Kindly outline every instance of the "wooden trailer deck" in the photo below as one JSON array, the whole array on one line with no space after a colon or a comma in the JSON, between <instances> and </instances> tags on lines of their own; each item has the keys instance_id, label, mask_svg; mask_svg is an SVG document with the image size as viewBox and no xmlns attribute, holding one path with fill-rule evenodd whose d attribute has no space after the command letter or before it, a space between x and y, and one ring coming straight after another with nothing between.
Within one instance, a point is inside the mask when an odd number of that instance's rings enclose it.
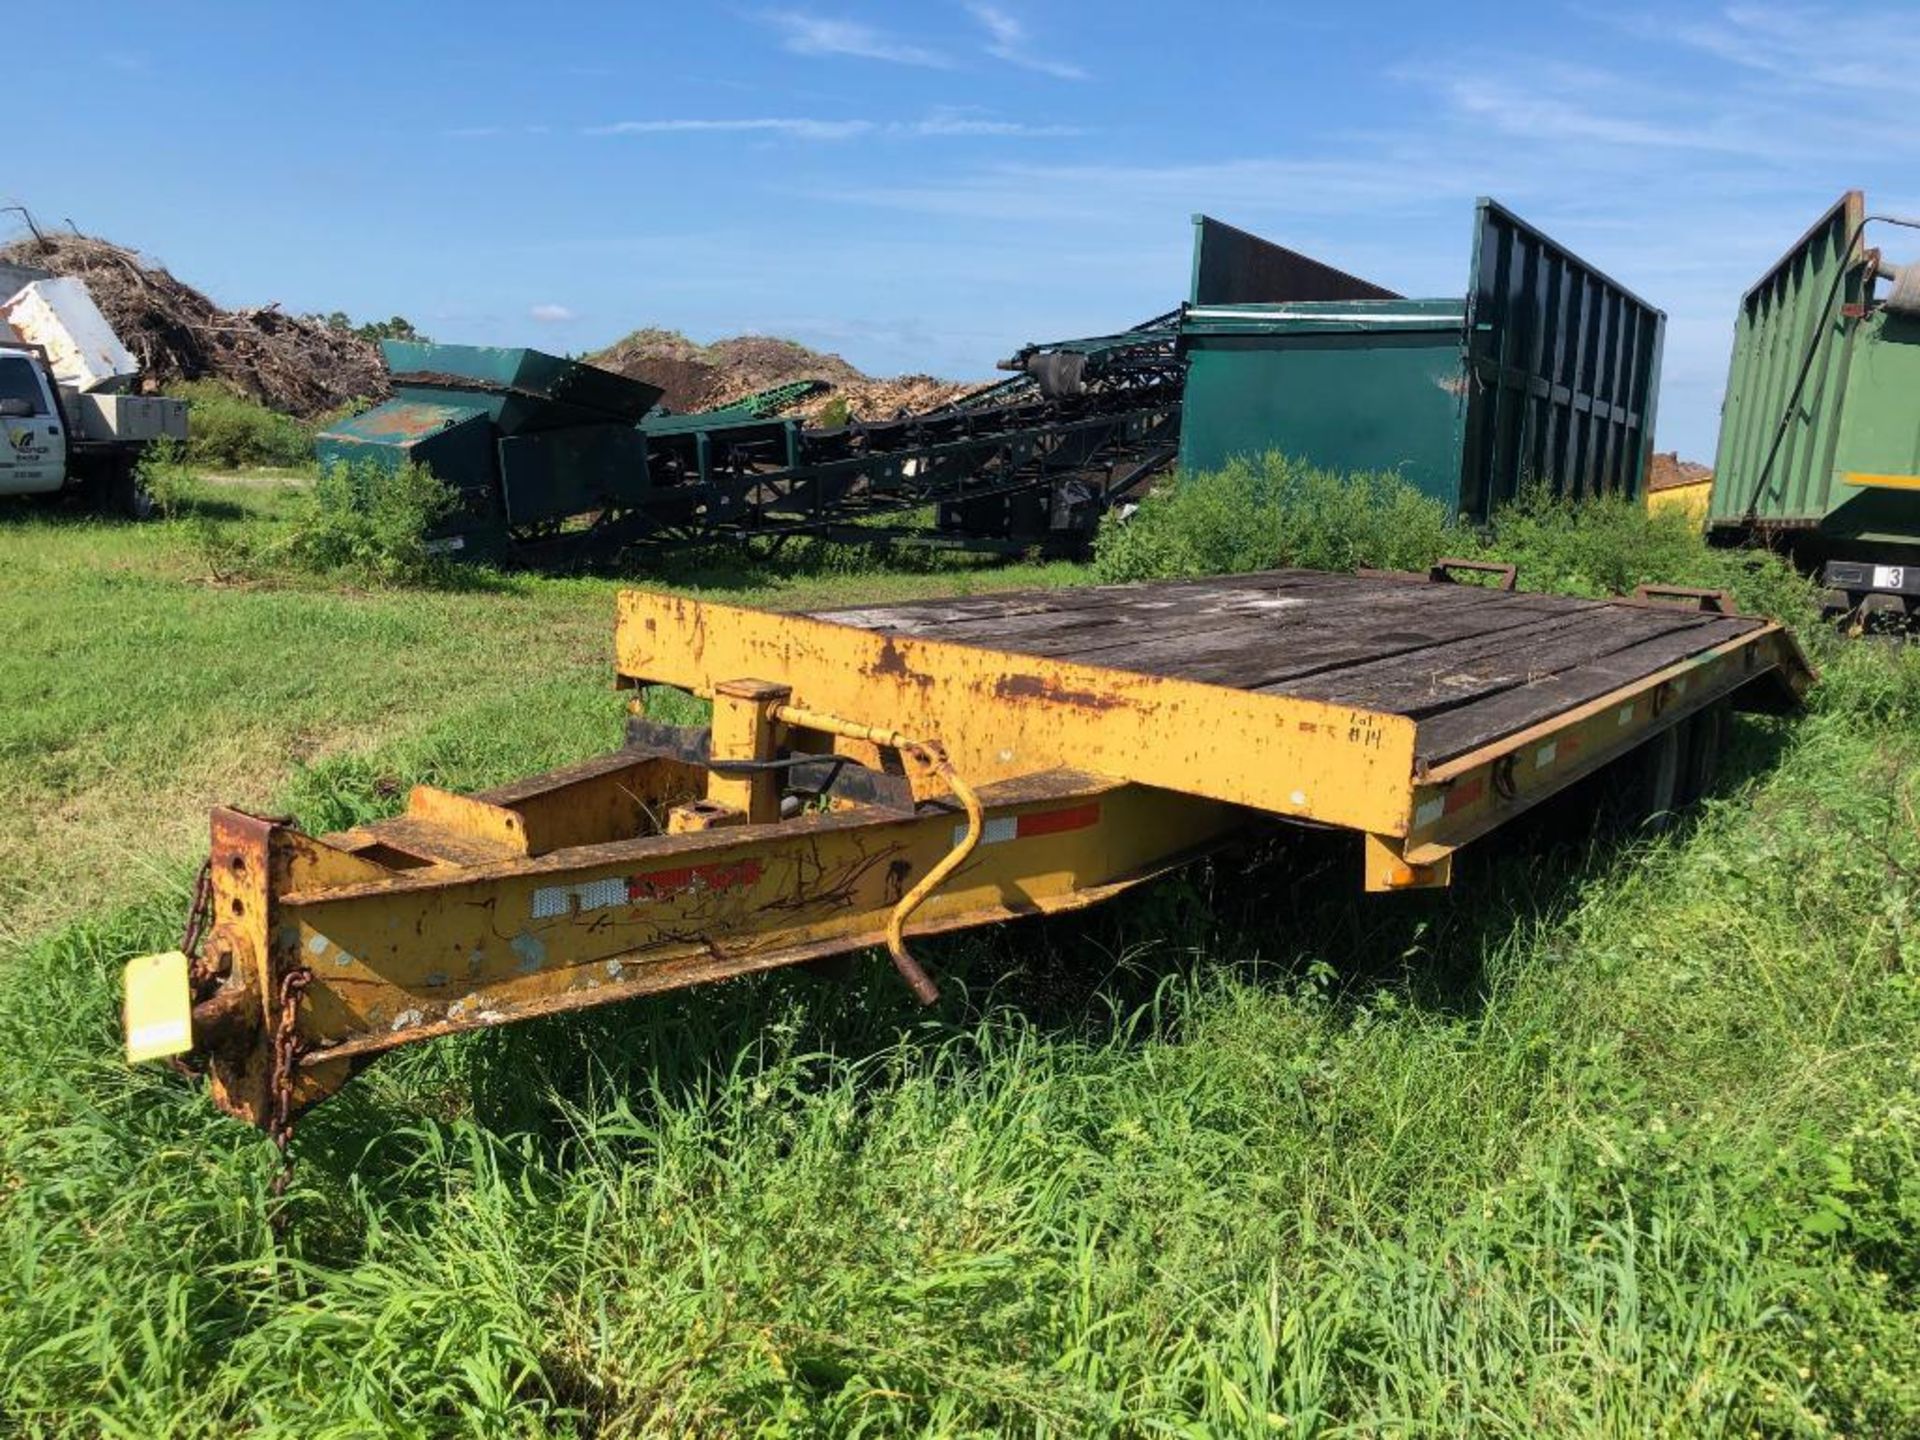
<instances>
[{"instance_id":1,"label":"wooden trailer deck","mask_svg":"<svg viewBox=\"0 0 1920 1440\"><path fill-rule=\"evenodd\" d=\"M1281 570L1184 582L1028 591L817 612L811 618L894 636L908 636L1407 717L1416 721L1415 762L1429 769L1767 626L1765 621L1641 601L1599 601L1392 577Z\"/></svg>"}]
</instances>

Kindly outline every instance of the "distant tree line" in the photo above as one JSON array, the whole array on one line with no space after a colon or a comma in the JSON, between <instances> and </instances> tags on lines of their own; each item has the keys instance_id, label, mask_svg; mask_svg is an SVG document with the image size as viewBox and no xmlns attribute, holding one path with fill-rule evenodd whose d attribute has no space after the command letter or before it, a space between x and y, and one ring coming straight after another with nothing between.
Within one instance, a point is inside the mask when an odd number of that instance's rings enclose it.
<instances>
[{"instance_id":1,"label":"distant tree line","mask_svg":"<svg viewBox=\"0 0 1920 1440\"><path fill-rule=\"evenodd\" d=\"M346 312L336 310L325 314L315 314L307 317L333 330L350 333L371 343L389 339L431 343L430 337L421 332L405 317L395 315L385 320L356 324Z\"/></svg>"}]
</instances>

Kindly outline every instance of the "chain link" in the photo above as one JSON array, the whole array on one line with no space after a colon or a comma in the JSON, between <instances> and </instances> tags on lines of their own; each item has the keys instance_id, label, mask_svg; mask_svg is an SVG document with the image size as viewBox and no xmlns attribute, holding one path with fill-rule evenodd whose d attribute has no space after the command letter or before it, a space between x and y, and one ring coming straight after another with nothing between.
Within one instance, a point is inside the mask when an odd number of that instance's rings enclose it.
<instances>
[{"instance_id":1,"label":"chain link","mask_svg":"<svg viewBox=\"0 0 1920 1440\"><path fill-rule=\"evenodd\" d=\"M192 901L185 920L180 949L187 956L195 978L199 979L203 968L199 953L211 917L212 900L211 855L199 867Z\"/></svg>"},{"instance_id":2,"label":"chain link","mask_svg":"<svg viewBox=\"0 0 1920 1440\"><path fill-rule=\"evenodd\" d=\"M269 1078L272 1110L268 1132L282 1156L282 1167L272 1183L271 1194L277 1198L284 1194L290 1181L293 1162L290 1146L294 1128L293 1109L293 1072L301 1047L296 1030L298 998L311 981L311 971L301 966L283 973L279 987L277 1018L272 1044L271 1072Z\"/></svg>"}]
</instances>

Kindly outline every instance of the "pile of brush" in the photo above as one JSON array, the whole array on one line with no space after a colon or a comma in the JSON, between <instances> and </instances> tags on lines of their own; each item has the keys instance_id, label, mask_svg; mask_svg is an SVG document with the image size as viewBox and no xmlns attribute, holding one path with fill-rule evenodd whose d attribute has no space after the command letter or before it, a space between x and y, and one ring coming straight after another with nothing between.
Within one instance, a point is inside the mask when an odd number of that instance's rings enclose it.
<instances>
[{"instance_id":1,"label":"pile of brush","mask_svg":"<svg viewBox=\"0 0 1920 1440\"><path fill-rule=\"evenodd\" d=\"M389 391L388 378L376 345L352 333L269 306L229 311L131 250L102 239L69 232L35 233L0 248L0 260L81 278L108 322L142 366L142 386L155 392L181 380L213 378L279 412L308 419L356 401L383 399Z\"/></svg>"}]
</instances>

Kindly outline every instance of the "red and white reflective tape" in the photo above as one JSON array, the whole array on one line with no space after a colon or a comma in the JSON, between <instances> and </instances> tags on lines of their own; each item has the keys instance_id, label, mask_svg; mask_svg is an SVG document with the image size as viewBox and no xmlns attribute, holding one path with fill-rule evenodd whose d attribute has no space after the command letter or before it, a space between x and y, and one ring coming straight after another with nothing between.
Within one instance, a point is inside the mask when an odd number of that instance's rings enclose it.
<instances>
[{"instance_id":1,"label":"red and white reflective tape","mask_svg":"<svg viewBox=\"0 0 1920 1440\"><path fill-rule=\"evenodd\" d=\"M1100 806L1096 801L1056 810L1031 812L1015 816L998 816L987 819L984 824L980 843L984 845L1061 833L1087 828L1097 824L1100 818ZM966 825L955 826L953 843L957 846L965 840Z\"/></svg>"},{"instance_id":2,"label":"red and white reflective tape","mask_svg":"<svg viewBox=\"0 0 1920 1440\"><path fill-rule=\"evenodd\" d=\"M530 906L532 919L550 919L593 910L653 902L689 894L724 891L754 884L761 878L764 868L758 859L678 866L626 876L615 876L580 884L537 887Z\"/></svg>"}]
</instances>

